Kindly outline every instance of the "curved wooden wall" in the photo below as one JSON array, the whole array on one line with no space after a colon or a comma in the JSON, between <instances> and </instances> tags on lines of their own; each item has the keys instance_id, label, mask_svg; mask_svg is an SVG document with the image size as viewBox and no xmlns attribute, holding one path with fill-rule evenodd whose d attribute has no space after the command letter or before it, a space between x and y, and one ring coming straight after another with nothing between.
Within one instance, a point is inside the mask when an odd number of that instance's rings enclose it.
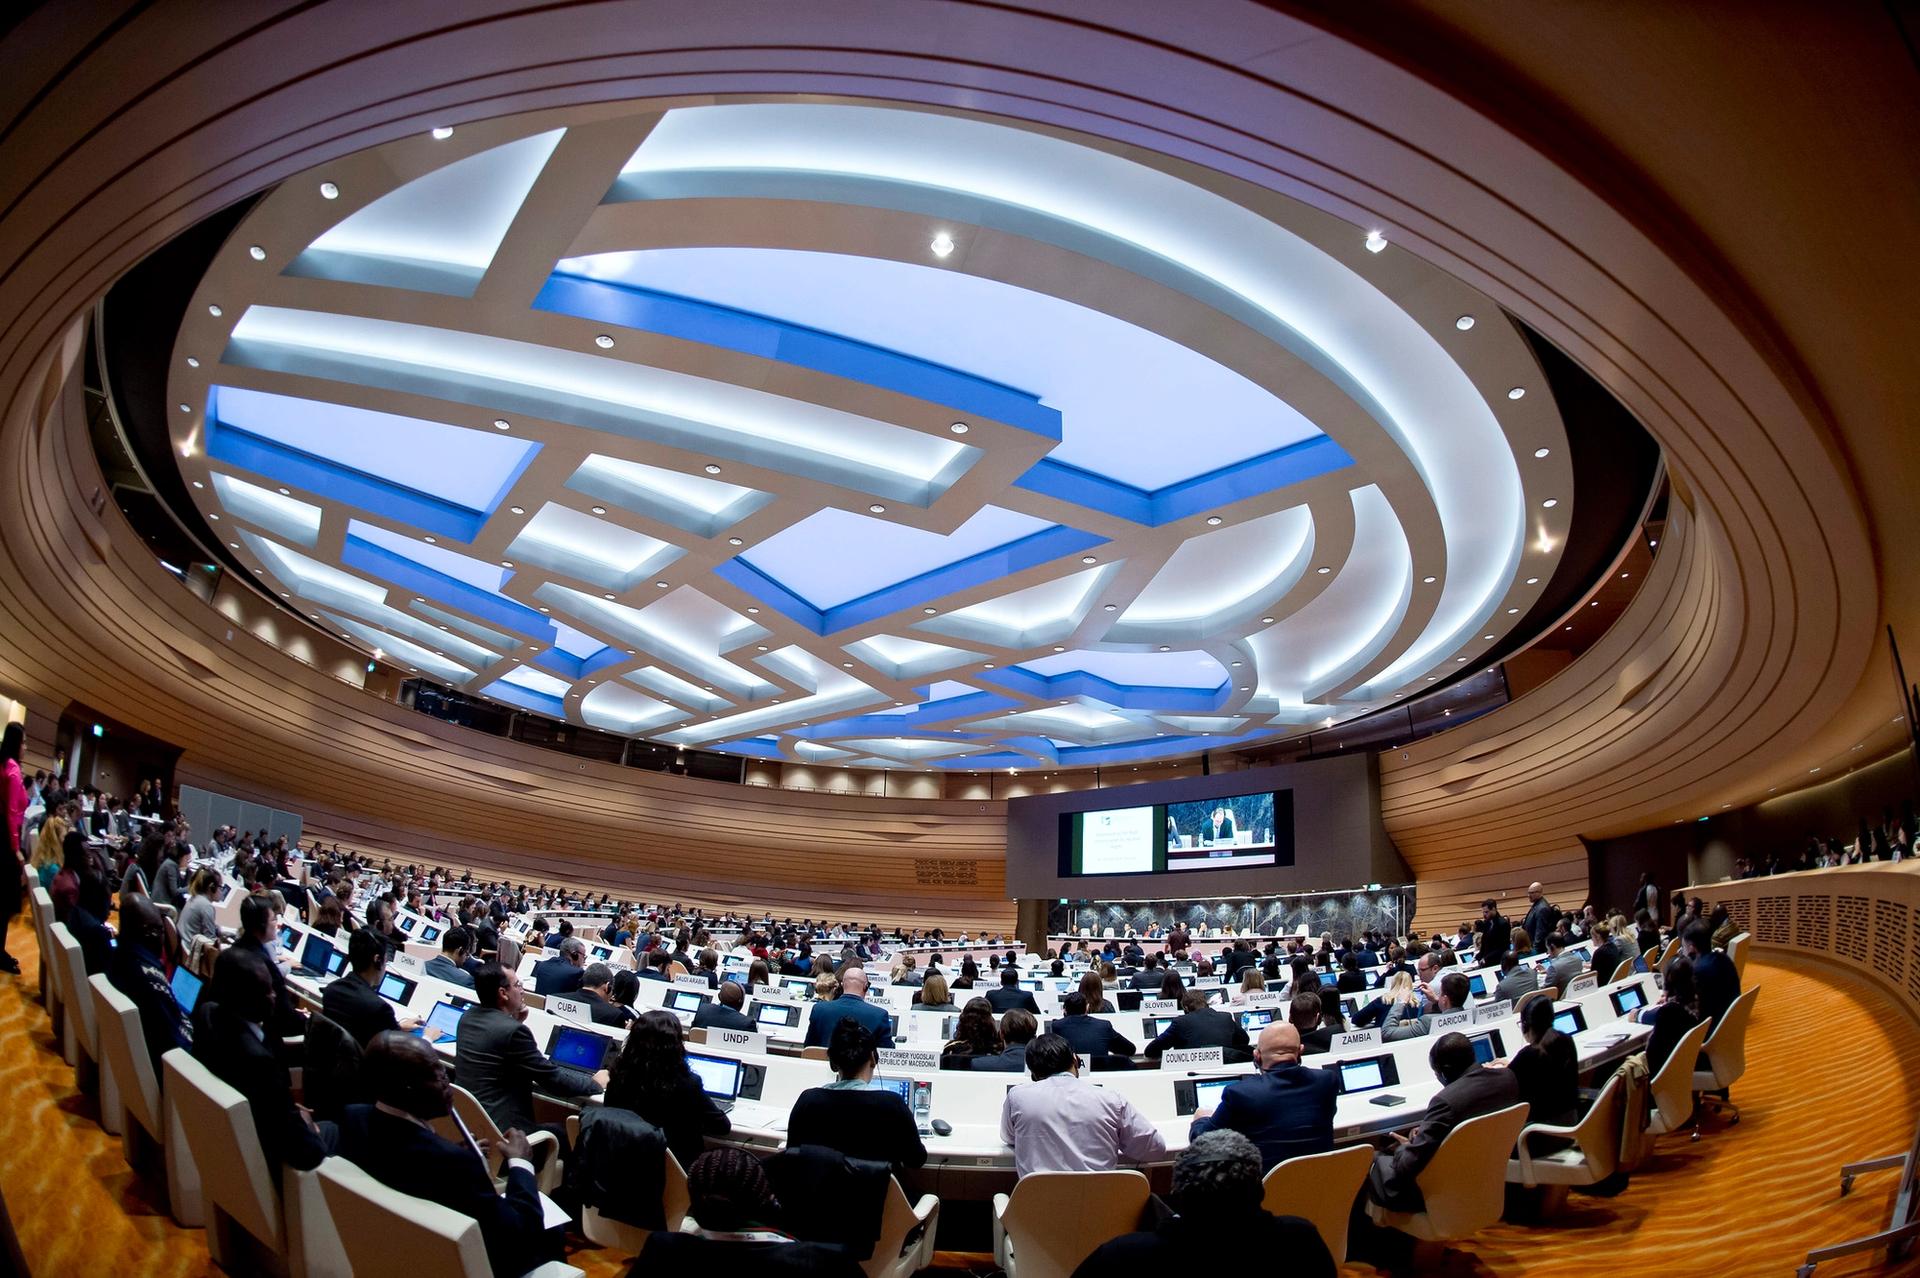
<instances>
[{"instance_id":1,"label":"curved wooden wall","mask_svg":"<svg viewBox=\"0 0 1920 1278\"><path fill-rule=\"evenodd\" d=\"M1880 618L1920 625L1916 591L1885 598L1881 574L1920 555L1895 458L1920 391L1896 378L1916 212L1910 200L1832 201L1822 174L1913 113L1911 69L1875 31L1884 13L1826 11L1847 57L1805 66L1806 32L1787 7L1744 14L1740 58L1683 6L1536 6L1468 30L1478 11L1238 4L1074 6L856 0L829 8L573 4L187 6L97 2L35 8L0 43L0 362L0 679L43 715L79 698L186 748L184 776L311 812L318 831L377 832L521 873L576 863L630 888L899 917L1002 922L999 811L982 804L872 801L704 786L552 756L387 708L225 630L135 547L115 513L91 514L98 476L76 449L78 319L119 271L214 209L330 158L436 125L555 105L676 94L812 91L965 106L1142 144L1279 189L1389 237L1481 288L1565 349L1629 406L1664 445L1684 504L1648 586L1606 643L1509 708L1383 761L1388 823L1436 912L1540 876L1573 895L1579 836L1615 834L1741 801L1884 718L1873 646ZM976 864L974 885L922 884L915 859ZM1860 206L1893 250L1859 271ZM1796 112L1857 145L1809 146ZM1842 124L1836 103L1865 94L1885 108ZM1740 173L1703 174L1702 154L1740 158ZM1769 57L1806 75L1754 77Z\"/></svg>"}]
</instances>

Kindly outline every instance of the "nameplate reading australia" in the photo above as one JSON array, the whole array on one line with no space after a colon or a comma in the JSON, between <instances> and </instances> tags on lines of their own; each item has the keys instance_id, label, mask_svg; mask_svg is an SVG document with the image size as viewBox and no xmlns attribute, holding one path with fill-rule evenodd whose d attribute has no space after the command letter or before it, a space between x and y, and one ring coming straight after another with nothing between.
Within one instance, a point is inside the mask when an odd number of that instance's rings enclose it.
<instances>
[{"instance_id":1,"label":"nameplate reading australia","mask_svg":"<svg viewBox=\"0 0 1920 1278\"><path fill-rule=\"evenodd\" d=\"M1140 1012L1144 1014L1177 1013L1180 1007L1180 1000L1172 999L1143 999L1139 1008Z\"/></svg>"},{"instance_id":2,"label":"nameplate reading australia","mask_svg":"<svg viewBox=\"0 0 1920 1278\"><path fill-rule=\"evenodd\" d=\"M1434 1014L1429 1033L1436 1034L1459 1029L1470 1024L1472 1020L1472 1013L1465 1009Z\"/></svg>"},{"instance_id":3,"label":"nameplate reading australia","mask_svg":"<svg viewBox=\"0 0 1920 1278\"><path fill-rule=\"evenodd\" d=\"M672 978L672 986L692 989L704 992L710 992L710 987L705 977L690 975Z\"/></svg>"},{"instance_id":4,"label":"nameplate reading australia","mask_svg":"<svg viewBox=\"0 0 1920 1278\"><path fill-rule=\"evenodd\" d=\"M708 1043L752 1054L765 1054L767 1049L767 1036L761 1033L716 1027L708 1029Z\"/></svg>"},{"instance_id":5,"label":"nameplate reading australia","mask_svg":"<svg viewBox=\"0 0 1920 1278\"><path fill-rule=\"evenodd\" d=\"M1599 979L1597 975L1589 973L1574 978L1570 983L1568 991L1564 997L1571 998L1580 996L1593 991L1598 987Z\"/></svg>"},{"instance_id":6,"label":"nameplate reading australia","mask_svg":"<svg viewBox=\"0 0 1920 1278\"><path fill-rule=\"evenodd\" d=\"M1382 1038L1381 1030L1375 1028L1340 1033L1334 1036L1332 1044L1333 1051L1368 1048L1380 1045Z\"/></svg>"},{"instance_id":7,"label":"nameplate reading australia","mask_svg":"<svg viewBox=\"0 0 1920 1278\"><path fill-rule=\"evenodd\" d=\"M1216 1067L1224 1064L1222 1047L1210 1047L1187 1049L1169 1049L1163 1052L1161 1059L1163 1069L1176 1068Z\"/></svg>"},{"instance_id":8,"label":"nameplate reading australia","mask_svg":"<svg viewBox=\"0 0 1920 1278\"><path fill-rule=\"evenodd\" d=\"M935 1070L939 1068L939 1051L903 1049L891 1049L880 1049L877 1054L879 1067L884 1070L890 1068Z\"/></svg>"},{"instance_id":9,"label":"nameplate reading australia","mask_svg":"<svg viewBox=\"0 0 1920 1278\"><path fill-rule=\"evenodd\" d=\"M1512 1013L1513 1005L1511 1000L1495 1000L1478 1005L1472 1009L1473 1024L1484 1024L1504 1018Z\"/></svg>"},{"instance_id":10,"label":"nameplate reading australia","mask_svg":"<svg viewBox=\"0 0 1920 1278\"><path fill-rule=\"evenodd\" d=\"M545 1010L555 1018L578 1024L587 1025L593 1024L590 1007L584 1002L555 995L546 997Z\"/></svg>"}]
</instances>

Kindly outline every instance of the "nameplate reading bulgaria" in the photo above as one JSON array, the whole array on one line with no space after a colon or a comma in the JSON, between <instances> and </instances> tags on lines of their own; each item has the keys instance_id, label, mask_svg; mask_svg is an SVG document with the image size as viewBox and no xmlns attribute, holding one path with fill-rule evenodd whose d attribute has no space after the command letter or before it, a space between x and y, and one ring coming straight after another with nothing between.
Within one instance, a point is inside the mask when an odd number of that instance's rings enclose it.
<instances>
[{"instance_id":1,"label":"nameplate reading bulgaria","mask_svg":"<svg viewBox=\"0 0 1920 1278\"><path fill-rule=\"evenodd\" d=\"M1277 1006L1282 1002L1282 997L1278 992L1266 991L1257 991L1247 993L1243 1004L1250 1008Z\"/></svg>"},{"instance_id":2,"label":"nameplate reading bulgaria","mask_svg":"<svg viewBox=\"0 0 1920 1278\"><path fill-rule=\"evenodd\" d=\"M761 1033L714 1027L708 1030L710 1043L754 1054L765 1054L767 1049L767 1036Z\"/></svg>"},{"instance_id":3,"label":"nameplate reading bulgaria","mask_svg":"<svg viewBox=\"0 0 1920 1278\"><path fill-rule=\"evenodd\" d=\"M879 1067L935 1070L939 1069L939 1051L896 1049L880 1049L877 1054Z\"/></svg>"},{"instance_id":4,"label":"nameplate reading bulgaria","mask_svg":"<svg viewBox=\"0 0 1920 1278\"><path fill-rule=\"evenodd\" d=\"M1163 1068L1175 1068L1220 1066L1224 1064L1222 1046L1187 1049L1169 1049L1163 1052L1161 1059Z\"/></svg>"}]
</instances>

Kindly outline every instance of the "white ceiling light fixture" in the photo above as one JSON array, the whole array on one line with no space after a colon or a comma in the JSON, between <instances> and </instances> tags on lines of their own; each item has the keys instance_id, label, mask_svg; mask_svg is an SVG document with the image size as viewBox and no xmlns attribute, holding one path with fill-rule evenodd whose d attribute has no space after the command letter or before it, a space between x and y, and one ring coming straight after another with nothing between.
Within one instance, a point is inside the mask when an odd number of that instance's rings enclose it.
<instances>
[{"instance_id":1,"label":"white ceiling light fixture","mask_svg":"<svg viewBox=\"0 0 1920 1278\"><path fill-rule=\"evenodd\" d=\"M1082 556L1081 563L1089 565L1097 563L1097 557L1092 555Z\"/></svg>"},{"instance_id":2,"label":"white ceiling light fixture","mask_svg":"<svg viewBox=\"0 0 1920 1278\"><path fill-rule=\"evenodd\" d=\"M1375 229L1368 232L1364 241L1364 246L1368 252L1378 254L1387 247L1388 242L1385 236L1380 230Z\"/></svg>"},{"instance_id":3,"label":"white ceiling light fixture","mask_svg":"<svg viewBox=\"0 0 1920 1278\"><path fill-rule=\"evenodd\" d=\"M610 334L598 334L594 339L594 344L601 349L611 349L614 345L614 339Z\"/></svg>"},{"instance_id":4,"label":"white ceiling light fixture","mask_svg":"<svg viewBox=\"0 0 1920 1278\"><path fill-rule=\"evenodd\" d=\"M335 200L341 195L338 185L330 181L324 181L319 184L319 192L325 200Z\"/></svg>"},{"instance_id":5,"label":"white ceiling light fixture","mask_svg":"<svg viewBox=\"0 0 1920 1278\"><path fill-rule=\"evenodd\" d=\"M949 428L950 432L956 435L963 435L969 432L969 424L963 421L955 421L950 424Z\"/></svg>"},{"instance_id":6,"label":"white ceiling light fixture","mask_svg":"<svg viewBox=\"0 0 1920 1278\"><path fill-rule=\"evenodd\" d=\"M596 505L590 508L592 514L602 516L608 514L607 507ZM515 508L517 514L519 508Z\"/></svg>"},{"instance_id":7,"label":"white ceiling light fixture","mask_svg":"<svg viewBox=\"0 0 1920 1278\"><path fill-rule=\"evenodd\" d=\"M1436 576L1429 575L1423 578L1423 584L1434 584L1437 580Z\"/></svg>"},{"instance_id":8,"label":"white ceiling light fixture","mask_svg":"<svg viewBox=\"0 0 1920 1278\"><path fill-rule=\"evenodd\" d=\"M493 424L497 430L506 431L510 429L510 422L505 419L494 419Z\"/></svg>"},{"instance_id":9,"label":"white ceiling light fixture","mask_svg":"<svg viewBox=\"0 0 1920 1278\"><path fill-rule=\"evenodd\" d=\"M1558 503L1556 498L1549 498L1542 501L1542 508L1549 509L1555 508Z\"/></svg>"},{"instance_id":10,"label":"white ceiling light fixture","mask_svg":"<svg viewBox=\"0 0 1920 1278\"><path fill-rule=\"evenodd\" d=\"M266 257L266 251L263 246L257 244L249 246L248 253L252 260L257 261L264 261Z\"/></svg>"},{"instance_id":11,"label":"white ceiling light fixture","mask_svg":"<svg viewBox=\"0 0 1920 1278\"><path fill-rule=\"evenodd\" d=\"M201 365L197 357L188 356L185 361L188 367L193 368L197 368Z\"/></svg>"},{"instance_id":12,"label":"white ceiling light fixture","mask_svg":"<svg viewBox=\"0 0 1920 1278\"><path fill-rule=\"evenodd\" d=\"M1507 399L1516 401L1522 399L1526 393L1525 387L1516 386L1509 389L1507 393Z\"/></svg>"},{"instance_id":13,"label":"white ceiling light fixture","mask_svg":"<svg viewBox=\"0 0 1920 1278\"><path fill-rule=\"evenodd\" d=\"M1325 575L1329 574L1333 571L1330 566L1319 566L1316 571L1320 575Z\"/></svg>"},{"instance_id":14,"label":"white ceiling light fixture","mask_svg":"<svg viewBox=\"0 0 1920 1278\"><path fill-rule=\"evenodd\" d=\"M933 236L930 242L930 249L937 258L943 259L951 255L956 246L953 238L947 231L940 231Z\"/></svg>"},{"instance_id":15,"label":"white ceiling light fixture","mask_svg":"<svg viewBox=\"0 0 1920 1278\"><path fill-rule=\"evenodd\" d=\"M732 547L740 547L744 545L743 539L738 537L730 537L727 544Z\"/></svg>"},{"instance_id":16,"label":"white ceiling light fixture","mask_svg":"<svg viewBox=\"0 0 1920 1278\"><path fill-rule=\"evenodd\" d=\"M1526 579L1526 584L1530 586L1537 585L1540 579L1537 577L1531 577Z\"/></svg>"},{"instance_id":17,"label":"white ceiling light fixture","mask_svg":"<svg viewBox=\"0 0 1920 1278\"><path fill-rule=\"evenodd\" d=\"M430 135L434 140L441 141L446 140L452 137L454 133L454 129L449 126L440 126L432 129Z\"/></svg>"},{"instance_id":18,"label":"white ceiling light fixture","mask_svg":"<svg viewBox=\"0 0 1920 1278\"><path fill-rule=\"evenodd\" d=\"M510 507L510 513L517 515L524 515L525 511L524 507L516 505Z\"/></svg>"},{"instance_id":19,"label":"white ceiling light fixture","mask_svg":"<svg viewBox=\"0 0 1920 1278\"><path fill-rule=\"evenodd\" d=\"M223 316L223 310L221 306L217 304L209 304L208 311L210 315L217 318Z\"/></svg>"},{"instance_id":20,"label":"white ceiling light fixture","mask_svg":"<svg viewBox=\"0 0 1920 1278\"><path fill-rule=\"evenodd\" d=\"M1216 515L1214 516L1209 516L1205 521L1208 526L1217 526L1221 525L1223 521L1222 517Z\"/></svg>"},{"instance_id":21,"label":"white ceiling light fixture","mask_svg":"<svg viewBox=\"0 0 1920 1278\"><path fill-rule=\"evenodd\" d=\"M885 513L887 508L884 504L874 503L868 507L870 513L877 514L881 514Z\"/></svg>"},{"instance_id":22,"label":"white ceiling light fixture","mask_svg":"<svg viewBox=\"0 0 1920 1278\"><path fill-rule=\"evenodd\" d=\"M705 472L710 475L717 475L722 473L722 467L716 463L709 463L704 466Z\"/></svg>"},{"instance_id":23,"label":"white ceiling light fixture","mask_svg":"<svg viewBox=\"0 0 1920 1278\"><path fill-rule=\"evenodd\" d=\"M1455 324L1456 329L1460 331L1467 331L1473 328L1476 322L1475 317L1470 314L1463 314L1456 319Z\"/></svg>"},{"instance_id":24,"label":"white ceiling light fixture","mask_svg":"<svg viewBox=\"0 0 1920 1278\"><path fill-rule=\"evenodd\" d=\"M1541 447L1534 450L1533 456L1537 459L1543 459L1550 455L1551 450L1546 447Z\"/></svg>"}]
</instances>

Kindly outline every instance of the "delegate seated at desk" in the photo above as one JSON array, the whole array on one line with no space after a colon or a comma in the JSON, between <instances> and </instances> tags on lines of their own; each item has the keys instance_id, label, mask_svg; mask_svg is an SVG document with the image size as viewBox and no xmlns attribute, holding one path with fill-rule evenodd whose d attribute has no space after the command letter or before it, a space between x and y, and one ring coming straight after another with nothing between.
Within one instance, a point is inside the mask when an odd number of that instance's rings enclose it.
<instances>
[{"instance_id":1,"label":"delegate seated at desk","mask_svg":"<svg viewBox=\"0 0 1920 1278\"><path fill-rule=\"evenodd\" d=\"M996 1014L1015 1009L1023 1010L1037 1017L1040 1013L1038 1006L1031 993L1019 986L1019 971L1010 966L1001 969L999 987L988 991L985 996Z\"/></svg>"},{"instance_id":2,"label":"delegate seated at desk","mask_svg":"<svg viewBox=\"0 0 1920 1278\"><path fill-rule=\"evenodd\" d=\"M1062 998L1063 1016L1053 1021L1049 1027L1050 1033L1064 1039L1075 1053L1095 1059L1111 1056L1131 1058L1137 1049L1132 1041L1124 1037L1108 1022L1089 1015L1086 995L1077 990Z\"/></svg>"},{"instance_id":3,"label":"delegate seated at desk","mask_svg":"<svg viewBox=\"0 0 1920 1278\"><path fill-rule=\"evenodd\" d=\"M377 938L363 930L354 932L348 939L348 972L326 986L321 993L322 1014L337 1025L364 1049L378 1033L394 1030L413 1030L419 1023L417 1018L398 1019L391 1005L377 993L385 972L385 948Z\"/></svg>"},{"instance_id":4,"label":"delegate seated at desk","mask_svg":"<svg viewBox=\"0 0 1920 1278\"><path fill-rule=\"evenodd\" d=\"M892 1018L885 1008L865 1001L868 984L865 969L849 964L840 974L841 995L830 1000L815 1003L809 1020L805 1046L828 1047L836 1028L842 1020L851 1020L877 1036L877 1047L893 1048Z\"/></svg>"},{"instance_id":5,"label":"delegate seated at desk","mask_svg":"<svg viewBox=\"0 0 1920 1278\"><path fill-rule=\"evenodd\" d=\"M423 965L424 973L447 984L467 989L475 988L473 978L464 965L473 948L473 934L467 927L456 925L445 930L441 937L441 953L427 960Z\"/></svg>"},{"instance_id":6,"label":"delegate seated at desk","mask_svg":"<svg viewBox=\"0 0 1920 1278\"><path fill-rule=\"evenodd\" d=\"M544 998L551 995L570 995L580 987L586 963L586 947L577 937L568 936L561 944L557 954L536 963L532 971L535 993Z\"/></svg>"},{"instance_id":7,"label":"delegate seated at desk","mask_svg":"<svg viewBox=\"0 0 1920 1278\"><path fill-rule=\"evenodd\" d=\"M1207 995L1201 990L1189 990L1182 997L1182 1014L1173 1020L1161 1034L1145 1046L1144 1055L1157 1060L1165 1050L1219 1047L1223 1050L1223 1063L1236 1064L1252 1059L1247 1032L1236 1015L1209 1006ZM1297 1031L1293 1039L1298 1044Z\"/></svg>"},{"instance_id":8,"label":"delegate seated at desk","mask_svg":"<svg viewBox=\"0 0 1920 1278\"><path fill-rule=\"evenodd\" d=\"M1072 1046L1061 1035L1049 1033L1036 1038L1027 1051L1027 1067L1033 1082L1010 1088L1003 1104L1000 1132L1002 1141L1012 1147L1017 1176L1046 1171L1100 1171L1116 1169L1121 1159L1147 1163L1165 1157L1166 1143L1154 1124L1118 1090L1099 1087L1079 1077L1079 1061Z\"/></svg>"},{"instance_id":9,"label":"delegate seated at desk","mask_svg":"<svg viewBox=\"0 0 1920 1278\"><path fill-rule=\"evenodd\" d=\"M535 1122L532 1097L535 1090L561 1098L589 1096L604 1090L610 1078L606 1069L591 1075L554 1062L539 1051L530 1030L523 1023L526 1013L524 992L517 974L503 970L497 962L483 965L474 982L478 1003L462 1014L456 1033L458 1083L474 1095L500 1130L516 1128L529 1133L537 1129L552 1130L564 1140L564 1128L557 1124L542 1125Z\"/></svg>"},{"instance_id":10,"label":"delegate seated at desk","mask_svg":"<svg viewBox=\"0 0 1920 1278\"><path fill-rule=\"evenodd\" d=\"M382 1032L371 1041L362 1061L363 1077L376 1103L347 1106L340 1121L339 1154L391 1189L428 1200L477 1221L494 1274L522 1274L564 1254L564 1229L546 1229L529 1146L523 1131L505 1131L500 1145L506 1182L504 1194L496 1191L487 1165L473 1148L441 1138L428 1124L451 1113L451 1089L441 1057L421 1039L397 1032ZM365 937L369 947L381 948L377 939Z\"/></svg>"},{"instance_id":11,"label":"delegate seated at desk","mask_svg":"<svg viewBox=\"0 0 1920 1278\"><path fill-rule=\"evenodd\" d=\"M716 1028L750 1032L756 1031L756 1026L741 1010L745 1002L744 988L736 982L729 981L722 984L715 1000L704 1001L694 1014L691 1028L702 1029Z\"/></svg>"},{"instance_id":12,"label":"delegate seated at desk","mask_svg":"<svg viewBox=\"0 0 1920 1278\"><path fill-rule=\"evenodd\" d=\"M836 1023L827 1051L837 1081L801 1092L790 1113L787 1134L788 1146L818 1145L833 1149L848 1157L890 1163L897 1170L924 1166L927 1154L912 1112L897 1092L872 1081L877 1062L878 1036L849 1017Z\"/></svg>"},{"instance_id":13,"label":"delegate seated at desk","mask_svg":"<svg viewBox=\"0 0 1920 1278\"><path fill-rule=\"evenodd\" d=\"M291 1075L277 1055L282 1045L272 1029L273 993L271 961L257 951L233 946L216 959L212 982L194 1013L192 1055L245 1098L268 1171L277 1180L283 1165L304 1171L313 1170L337 1145L337 1130L331 1122L315 1123L293 1099Z\"/></svg>"},{"instance_id":14,"label":"delegate seated at desk","mask_svg":"<svg viewBox=\"0 0 1920 1278\"><path fill-rule=\"evenodd\" d=\"M1287 1158L1325 1152L1332 1148L1334 1111L1341 1090L1336 1072L1301 1065L1301 1036L1292 1024L1268 1025L1262 1032L1254 1056L1260 1072L1233 1083L1223 1091L1217 1109L1197 1115L1189 1128L1192 1139L1217 1128L1237 1131L1251 1139L1259 1149L1263 1173Z\"/></svg>"}]
</instances>

